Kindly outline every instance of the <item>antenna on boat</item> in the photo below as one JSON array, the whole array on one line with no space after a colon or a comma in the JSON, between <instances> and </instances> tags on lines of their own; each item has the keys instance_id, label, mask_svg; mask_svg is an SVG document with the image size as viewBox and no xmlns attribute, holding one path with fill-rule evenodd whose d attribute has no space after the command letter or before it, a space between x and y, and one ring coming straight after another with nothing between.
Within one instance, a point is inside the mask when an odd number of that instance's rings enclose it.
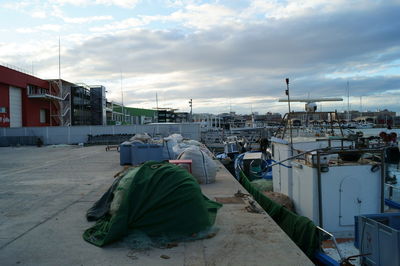
<instances>
[{"instance_id":1,"label":"antenna on boat","mask_svg":"<svg viewBox=\"0 0 400 266\"><path fill-rule=\"evenodd\" d=\"M291 155L293 155L293 143L292 132L292 128L290 118L291 111L290 102L289 84L289 78L286 78L286 87L287 87L285 92L287 96L288 106L289 114L288 112L288 117L289 131L290 135L291 151Z\"/></svg>"}]
</instances>

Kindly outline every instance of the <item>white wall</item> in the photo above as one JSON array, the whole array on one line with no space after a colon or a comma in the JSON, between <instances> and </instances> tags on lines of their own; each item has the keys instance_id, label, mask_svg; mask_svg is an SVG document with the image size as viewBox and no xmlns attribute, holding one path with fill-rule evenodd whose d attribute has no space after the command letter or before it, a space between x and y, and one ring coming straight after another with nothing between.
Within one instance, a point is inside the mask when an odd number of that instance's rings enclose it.
<instances>
[{"instance_id":1,"label":"white wall","mask_svg":"<svg viewBox=\"0 0 400 266\"><path fill-rule=\"evenodd\" d=\"M10 112L10 127L21 127L22 125L22 102L21 89L19 88L9 86L9 92Z\"/></svg>"},{"instance_id":2,"label":"white wall","mask_svg":"<svg viewBox=\"0 0 400 266\"><path fill-rule=\"evenodd\" d=\"M167 136L174 133L180 133L183 137L196 140L200 140L200 125L186 123L184 124L164 124L142 125L116 126L82 126L60 127L30 127L8 128L0 128L0 136L30 136L41 137L45 145L46 144L74 144L87 142L88 135L117 134L126 134L147 133L152 136L157 135Z\"/></svg>"}]
</instances>

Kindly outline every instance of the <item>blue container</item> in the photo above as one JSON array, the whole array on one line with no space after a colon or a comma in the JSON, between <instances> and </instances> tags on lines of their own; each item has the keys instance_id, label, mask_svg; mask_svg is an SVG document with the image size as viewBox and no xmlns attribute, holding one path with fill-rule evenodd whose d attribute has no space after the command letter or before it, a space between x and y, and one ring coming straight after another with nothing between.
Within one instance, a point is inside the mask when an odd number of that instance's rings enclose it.
<instances>
[{"instance_id":1,"label":"blue container","mask_svg":"<svg viewBox=\"0 0 400 266\"><path fill-rule=\"evenodd\" d=\"M162 161L164 160L163 155L163 148L161 145L153 144L140 144L134 143L136 144L132 144L131 151L131 164L133 165L137 165L144 162L149 161Z\"/></svg>"},{"instance_id":2,"label":"blue container","mask_svg":"<svg viewBox=\"0 0 400 266\"><path fill-rule=\"evenodd\" d=\"M233 153L239 153L238 144L235 142L228 142L230 143L225 143L224 147L224 151L226 154Z\"/></svg>"},{"instance_id":3,"label":"blue container","mask_svg":"<svg viewBox=\"0 0 400 266\"><path fill-rule=\"evenodd\" d=\"M127 141L126 141L122 143L121 142L119 150L120 154L120 165L128 165L132 164L131 159L131 151L132 143Z\"/></svg>"},{"instance_id":4,"label":"blue container","mask_svg":"<svg viewBox=\"0 0 400 266\"><path fill-rule=\"evenodd\" d=\"M381 214L376 214L356 216L355 219L355 246L360 250L360 254L369 254L361 258L361 265L387 265L400 266L400 213L383 213Z\"/></svg>"}]
</instances>

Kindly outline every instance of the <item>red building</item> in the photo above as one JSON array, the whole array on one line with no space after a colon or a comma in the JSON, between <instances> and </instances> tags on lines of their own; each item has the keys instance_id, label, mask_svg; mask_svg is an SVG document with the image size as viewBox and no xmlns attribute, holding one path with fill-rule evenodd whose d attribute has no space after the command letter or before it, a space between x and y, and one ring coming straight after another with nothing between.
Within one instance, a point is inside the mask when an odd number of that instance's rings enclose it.
<instances>
[{"instance_id":1,"label":"red building","mask_svg":"<svg viewBox=\"0 0 400 266\"><path fill-rule=\"evenodd\" d=\"M56 126L60 125L60 105L59 88L56 81L47 81L0 65L0 127L19 127L42 126Z\"/></svg>"}]
</instances>

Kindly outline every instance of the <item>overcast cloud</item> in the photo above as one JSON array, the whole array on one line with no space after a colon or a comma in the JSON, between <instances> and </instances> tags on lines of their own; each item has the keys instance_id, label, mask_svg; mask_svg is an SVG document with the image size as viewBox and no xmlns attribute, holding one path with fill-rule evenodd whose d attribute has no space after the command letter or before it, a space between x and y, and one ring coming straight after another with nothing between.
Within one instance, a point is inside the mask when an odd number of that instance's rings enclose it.
<instances>
[{"instance_id":1,"label":"overcast cloud","mask_svg":"<svg viewBox=\"0 0 400 266\"><path fill-rule=\"evenodd\" d=\"M286 105L276 100L284 95L286 77L290 78L291 96L296 97L347 97L346 83L349 82L352 109L374 110L387 108L399 112L400 88L400 1L303 1L301 6L297 1L239 1L236 5L223 1L181 1L167 1L142 9L141 5L150 5L143 1L80 1L81 8L99 6L98 14L79 12L80 27L71 15L78 2L54 1L33 1L36 6L44 9L41 17L32 18L36 23L24 25L17 23L15 32L2 21L0 31L8 34L11 38L0 41L0 62L25 66L33 65L34 71L40 78L58 78L58 35L62 38L62 78L72 82L84 82L88 84L102 84L107 87L109 100L121 101L121 86L124 93L124 103L130 107L155 108L155 96L157 92L160 106L178 108L182 111L189 111L188 100L193 99L194 112L207 112L216 113L232 111L249 114L250 110L261 112L285 112ZM18 9L3 4L2 11L25 14L30 5L22 0ZM345 103L323 103L323 108L343 110ZM48 10L57 10L58 21ZM295 109L303 109L302 104L296 104Z\"/></svg>"}]
</instances>

